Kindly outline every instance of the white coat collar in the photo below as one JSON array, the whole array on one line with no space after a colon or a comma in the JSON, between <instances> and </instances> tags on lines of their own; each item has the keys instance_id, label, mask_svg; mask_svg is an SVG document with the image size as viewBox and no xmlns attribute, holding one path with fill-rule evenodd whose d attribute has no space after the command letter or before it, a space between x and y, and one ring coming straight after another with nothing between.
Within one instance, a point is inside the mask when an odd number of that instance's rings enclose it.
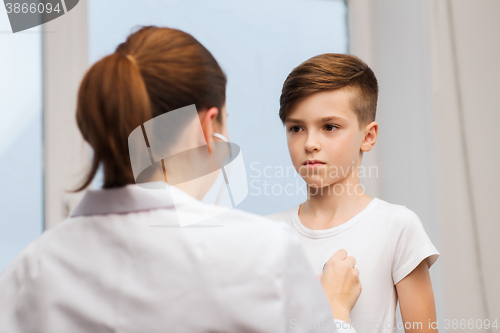
<instances>
[{"instance_id":1,"label":"white coat collar","mask_svg":"<svg viewBox=\"0 0 500 333\"><path fill-rule=\"evenodd\" d=\"M147 189L134 184L130 184L119 188L92 190L88 190L80 202L70 215L70 217L95 215L116 214L120 214L164 208L172 208L180 204L178 203L201 202L187 193L176 187L162 182L158 182L166 185L166 188L160 189ZM175 206L172 197L175 196Z\"/></svg>"}]
</instances>

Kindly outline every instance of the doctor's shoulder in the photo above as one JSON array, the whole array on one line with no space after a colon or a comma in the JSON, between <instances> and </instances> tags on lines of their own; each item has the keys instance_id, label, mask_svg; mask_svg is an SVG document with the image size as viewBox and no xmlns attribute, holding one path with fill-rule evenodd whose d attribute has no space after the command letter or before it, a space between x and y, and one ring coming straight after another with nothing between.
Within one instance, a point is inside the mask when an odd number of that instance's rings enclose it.
<instances>
[{"instance_id":1,"label":"doctor's shoulder","mask_svg":"<svg viewBox=\"0 0 500 333\"><path fill-rule=\"evenodd\" d=\"M278 223L283 223L292 230L292 218L293 214L296 214L299 205L297 205L290 208L277 212L266 215L265 216L266 218L274 221Z\"/></svg>"},{"instance_id":2,"label":"doctor's shoulder","mask_svg":"<svg viewBox=\"0 0 500 333\"><path fill-rule=\"evenodd\" d=\"M285 235L287 237L294 234L291 233L292 230L286 220L282 218L268 215L264 216L257 214L244 211L237 209L233 209L223 214L224 219L229 221L241 227L245 227L253 229L257 232L269 235L274 233L279 234Z\"/></svg>"},{"instance_id":3,"label":"doctor's shoulder","mask_svg":"<svg viewBox=\"0 0 500 333\"><path fill-rule=\"evenodd\" d=\"M228 233L227 237L232 238L236 237L239 241L239 245L248 247L250 251L254 251L258 252L267 251L268 255L274 253L278 256L283 256L285 252L289 251L290 247L295 245L299 242L291 227L284 221L279 219L275 220L268 217L236 209L232 209L219 216L224 222L224 226L229 227L220 229L226 229Z\"/></svg>"},{"instance_id":4,"label":"doctor's shoulder","mask_svg":"<svg viewBox=\"0 0 500 333\"><path fill-rule=\"evenodd\" d=\"M45 231L31 242L11 261L0 275L0 312L9 308L14 308L14 305L19 297L19 293L23 291L30 290L31 283L36 283L43 274L42 270L44 253L44 249L61 227L65 227L62 221L60 224L50 229Z\"/></svg>"}]
</instances>

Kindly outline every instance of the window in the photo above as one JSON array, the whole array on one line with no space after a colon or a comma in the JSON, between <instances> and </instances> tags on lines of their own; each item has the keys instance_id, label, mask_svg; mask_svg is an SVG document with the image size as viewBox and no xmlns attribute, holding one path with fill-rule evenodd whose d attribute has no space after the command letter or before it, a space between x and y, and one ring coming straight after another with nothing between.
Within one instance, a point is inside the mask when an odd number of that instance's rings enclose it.
<instances>
[{"instance_id":1,"label":"window","mask_svg":"<svg viewBox=\"0 0 500 333\"><path fill-rule=\"evenodd\" d=\"M0 10L0 87L0 197L0 274L15 256L43 231L43 163L42 146L43 142L42 133L42 66L41 27L36 27L13 35L4 5Z\"/></svg>"},{"instance_id":2,"label":"window","mask_svg":"<svg viewBox=\"0 0 500 333\"><path fill-rule=\"evenodd\" d=\"M210 1L190 0L145 1L133 0L88 0L89 42L90 64L110 53L139 25L154 25L178 28L191 34L201 42L215 57L228 77L227 96L228 127L231 140L241 147L249 182L249 196L237 207L254 213L265 214L287 208L305 198L306 193L300 191L304 184L300 177L296 177L288 155L284 130L278 117L280 91L285 78L292 69L303 61L315 55L328 52L347 53L347 36L346 7L344 1L278 0L235 1L231 0L214 0ZM284 169L284 176L268 179L263 171L266 166L267 174ZM251 168L260 170L260 176ZM283 190L288 183L287 192Z\"/></svg>"}]
</instances>

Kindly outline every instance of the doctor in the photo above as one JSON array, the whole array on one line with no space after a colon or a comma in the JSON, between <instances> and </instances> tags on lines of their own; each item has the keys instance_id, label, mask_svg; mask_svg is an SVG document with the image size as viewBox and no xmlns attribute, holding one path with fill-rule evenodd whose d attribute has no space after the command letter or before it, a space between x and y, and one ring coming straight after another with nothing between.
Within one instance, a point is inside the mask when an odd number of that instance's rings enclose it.
<instances>
[{"instance_id":1,"label":"doctor","mask_svg":"<svg viewBox=\"0 0 500 333\"><path fill-rule=\"evenodd\" d=\"M220 208L200 202L214 182L214 173L175 186L164 181L150 183L163 189L148 189L148 182L138 186L132 169L128 137L137 127L146 132L146 121L190 105L195 105L202 132L192 132L191 122L179 127L171 148L206 146L211 161L216 160L216 143L227 138L225 99L226 77L212 55L194 37L179 30L154 27L144 27L132 35L111 54L94 64L85 75L78 92L77 121L83 137L94 148L93 162L89 173L78 190L83 190L91 183L99 167L104 171L104 184L102 190L89 190L70 217L32 242L6 269L0 277L0 333L30 332L70 333L87 332L174 332L356 332L346 323L361 290L354 258L341 249L328 261L319 282L314 275L298 242L285 224L234 209L221 213ZM162 164L163 175L181 173L203 162L202 154L187 157L185 164ZM179 210L203 222L185 227L178 226Z\"/></svg>"}]
</instances>

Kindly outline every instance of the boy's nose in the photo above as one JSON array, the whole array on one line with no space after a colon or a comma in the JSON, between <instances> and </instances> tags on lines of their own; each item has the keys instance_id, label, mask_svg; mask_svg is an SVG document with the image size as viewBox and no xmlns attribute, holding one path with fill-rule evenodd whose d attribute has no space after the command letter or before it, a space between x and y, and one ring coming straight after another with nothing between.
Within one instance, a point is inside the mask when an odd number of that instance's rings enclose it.
<instances>
[{"instance_id":1,"label":"boy's nose","mask_svg":"<svg viewBox=\"0 0 500 333\"><path fill-rule=\"evenodd\" d=\"M308 136L307 140L305 143L304 148L308 151L320 150L321 148L321 146L319 142L314 137L310 135L311 136Z\"/></svg>"}]
</instances>

